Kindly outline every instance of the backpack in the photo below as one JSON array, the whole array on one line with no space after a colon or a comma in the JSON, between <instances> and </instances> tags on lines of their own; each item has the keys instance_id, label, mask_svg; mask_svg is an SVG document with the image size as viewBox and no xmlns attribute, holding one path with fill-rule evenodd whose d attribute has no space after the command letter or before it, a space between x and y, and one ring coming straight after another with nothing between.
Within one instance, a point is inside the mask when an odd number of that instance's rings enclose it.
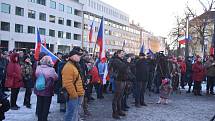
<instances>
[{"instance_id":1,"label":"backpack","mask_svg":"<svg viewBox=\"0 0 215 121\"><path fill-rule=\"evenodd\" d=\"M35 86L38 91L41 91L45 89L45 77L42 73L40 74L39 75L39 76L36 80L36 85Z\"/></svg>"}]
</instances>

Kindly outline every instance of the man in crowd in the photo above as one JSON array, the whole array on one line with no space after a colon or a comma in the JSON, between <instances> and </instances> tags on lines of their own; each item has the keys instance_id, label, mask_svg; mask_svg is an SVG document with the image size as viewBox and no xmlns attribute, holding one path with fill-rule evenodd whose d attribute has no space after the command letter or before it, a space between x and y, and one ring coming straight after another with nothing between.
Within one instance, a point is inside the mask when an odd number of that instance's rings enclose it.
<instances>
[{"instance_id":1,"label":"man in crowd","mask_svg":"<svg viewBox=\"0 0 215 121\"><path fill-rule=\"evenodd\" d=\"M214 95L213 86L214 88L215 78L215 65L214 56L212 55L210 55L209 59L205 64L207 79L207 94L211 94Z\"/></svg>"},{"instance_id":2,"label":"man in crowd","mask_svg":"<svg viewBox=\"0 0 215 121\"><path fill-rule=\"evenodd\" d=\"M80 74L81 73L80 71L79 64L78 66L82 53L83 55L83 50L79 47L74 47L70 53L69 54L69 60L64 67L62 71L62 76L63 88L64 86L67 91L69 96L69 98L67 102L66 101L67 105L65 117L65 121L78 121L79 119L79 112L81 108L82 100L83 100L84 92L83 83Z\"/></svg>"}]
</instances>

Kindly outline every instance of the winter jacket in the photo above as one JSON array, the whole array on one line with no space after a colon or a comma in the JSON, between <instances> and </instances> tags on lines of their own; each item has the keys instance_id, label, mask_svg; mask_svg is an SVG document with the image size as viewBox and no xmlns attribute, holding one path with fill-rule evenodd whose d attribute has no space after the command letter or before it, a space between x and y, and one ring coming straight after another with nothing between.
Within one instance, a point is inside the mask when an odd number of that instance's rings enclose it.
<instances>
[{"instance_id":1,"label":"winter jacket","mask_svg":"<svg viewBox=\"0 0 215 121\"><path fill-rule=\"evenodd\" d=\"M192 75L192 79L195 81L203 81L204 77L204 71L205 73L204 68L204 67L202 63L200 62L195 62L197 63L193 64L192 69L192 73L193 71Z\"/></svg>"},{"instance_id":2,"label":"winter jacket","mask_svg":"<svg viewBox=\"0 0 215 121\"><path fill-rule=\"evenodd\" d=\"M75 99L80 96L83 96L84 95L84 91L83 84L80 74L77 67L76 67L74 62L70 61L68 62L67 62L62 71L62 81L63 87L65 87L68 93L70 98Z\"/></svg>"},{"instance_id":3,"label":"winter jacket","mask_svg":"<svg viewBox=\"0 0 215 121\"><path fill-rule=\"evenodd\" d=\"M33 75L32 77L33 73L32 65L29 63L25 63L27 62L23 63L22 68L22 73L24 85L25 88L33 88L34 87L33 78L32 79Z\"/></svg>"},{"instance_id":4,"label":"winter jacket","mask_svg":"<svg viewBox=\"0 0 215 121\"><path fill-rule=\"evenodd\" d=\"M181 60L178 61L178 62L181 72L181 74L185 74L186 72L186 64Z\"/></svg>"},{"instance_id":5,"label":"winter jacket","mask_svg":"<svg viewBox=\"0 0 215 121\"><path fill-rule=\"evenodd\" d=\"M94 66L89 72L90 75L92 76L91 83L96 84L100 82L101 80L100 76L99 75L98 70L96 66Z\"/></svg>"},{"instance_id":6,"label":"winter jacket","mask_svg":"<svg viewBox=\"0 0 215 121\"><path fill-rule=\"evenodd\" d=\"M205 64L206 71L206 75L211 77L215 77L215 65L212 65L212 63L215 63L214 61L208 60Z\"/></svg>"},{"instance_id":7,"label":"winter jacket","mask_svg":"<svg viewBox=\"0 0 215 121\"><path fill-rule=\"evenodd\" d=\"M114 77L116 81L125 81L127 78L127 68L128 66L126 64L121 58L117 57L113 57L109 63L109 67L111 71L112 70L113 77Z\"/></svg>"},{"instance_id":8,"label":"winter jacket","mask_svg":"<svg viewBox=\"0 0 215 121\"><path fill-rule=\"evenodd\" d=\"M149 81L150 75L151 66L149 61L146 61L146 59L139 59L136 63L136 77L137 81Z\"/></svg>"},{"instance_id":9,"label":"winter jacket","mask_svg":"<svg viewBox=\"0 0 215 121\"><path fill-rule=\"evenodd\" d=\"M8 65L7 67L7 71L6 78L5 87L12 88L18 88L23 87L22 72L21 67L18 62L18 61L15 60L15 58L19 56L17 53L13 53L10 57L10 61L11 60Z\"/></svg>"},{"instance_id":10,"label":"winter jacket","mask_svg":"<svg viewBox=\"0 0 215 121\"><path fill-rule=\"evenodd\" d=\"M58 77L57 74L58 73L56 73L54 68L47 65L39 65L38 67L37 65L35 76L36 74L36 78L38 78L40 74L43 74L45 78L46 83L45 84L45 89L40 91L35 88L34 91L35 94L39 96L47 96L49 97L54 95L54 81L56 81Z\"/></svg>"}]
</instances>

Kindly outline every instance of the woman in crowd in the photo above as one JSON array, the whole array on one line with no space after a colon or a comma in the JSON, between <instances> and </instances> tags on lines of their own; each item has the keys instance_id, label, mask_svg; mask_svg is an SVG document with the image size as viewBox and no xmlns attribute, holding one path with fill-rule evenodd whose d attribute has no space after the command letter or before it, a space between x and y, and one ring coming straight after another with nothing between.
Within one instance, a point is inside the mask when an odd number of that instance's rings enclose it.
<instances>
[{"instance_id":1,"label":"woman in crowd","mask_svg":"<svg viewBox=\"0 0 215 121\"><path fill-rule=\"evenodd\" d=\"M7 67L7 71L6 78L5 87L11 88L11 93L10 100L11 110L18 110L20 108L16 103L18 96L18 94L21 86L22 88L23 84L22 77L21 67L18 62L19 62L18 58L19 56L20 55L16 53L12 53L10 57L10 61Z\"/></svg>"},{"instance_id":2,"label":"woman in crowd","mask_svg":"<svg viewBox=\"0 0 215 121\"><path fill-rule=\"evenodd\" d=\"M26 106L27 108L31 108L30 99L31 99L32 89L34 86L32 78L33 71L32 70L32 64L30 58L30 56L27 56L27 55L23 57L24 62L22 66L22 70L23 78L24 86L26 89L24 100L24 104L23 102L24 106Z\"/></svg>"},{"instance_id":3,"label":"woman in crowd","mask_svg":"<svg viewBox=\"0 0 215 121\"><path fill-rule=\"evenodd\" d=\"M36 73L36 78L39 78L42 74L45 79L45 89L41 90L38 90L35 86L35 93L37 96L37 109L38 121L47 121L49 111L52 98L52 97L54 94L54 81L57 80L57 74L54 69L53 67L53 63L50 56L45 56L40 60L40 64L41 65L37 66ZM37 83L38 80L36 80L36 85Z\"/></svg>"},{"instance_id":4,"label":"woman in crowd","mask_svg":"<svg viewBox=\"0 0 215 121\"><path fill-rule=\"evenodd\" d=\"M196 58L196 62L193 64L192 69L192 73L193 71L192 77L194 81L194 95L202 96L201 95L201 91L200 93L201 89L201 82L203 81L204 75L204 67L201 61L202 61L201 57L197 55Z\"/></svg>"}]
</instances>

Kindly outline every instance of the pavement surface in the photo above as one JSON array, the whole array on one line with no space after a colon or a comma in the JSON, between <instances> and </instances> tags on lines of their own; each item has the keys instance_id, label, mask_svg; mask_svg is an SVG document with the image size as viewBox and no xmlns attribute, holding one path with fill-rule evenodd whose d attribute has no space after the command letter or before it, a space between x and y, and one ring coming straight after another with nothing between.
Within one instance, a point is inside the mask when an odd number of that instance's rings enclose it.
<instances>
[{"instance_id":1,"label":"pavement surface","mask_svg":"<svg viewBox=\"0 0 215 121\"><path fill-rule=\"evenodd\" d=\"M128 103L130 107L129 111L126 112L127 116L121 118L121 121L209 121L215 114L215 96L209 95L211 96L206 96L204 91L202 96L194 96L192 93L188 94L183 89L181 94L172 94L170 98L170 102L168 105L156 104L158 100L159 95L155 94L150 94L152 95L146 94L146 99L147 107L136 108L134 105L134 99L130 95ZM86 117L82 120L89 121L117 121L114 119L112 119L112 100L113 94L105 94L105 99L97 99L89 103L89 108L91 116ZM32 109L28 109L23 106L24 90L19 93L18 100L17 104L21 107L20 110L15 111L11 110L6 113L6 117L5 121L37 121L37 118L35 114L36 104L36 96L32 93ZM48 119L50 121L63 121L64 113L60 113L59 109L59 105L56 101L56 96L52 97L52 102L50 112Z\"/></svg>"}]
</instances>

